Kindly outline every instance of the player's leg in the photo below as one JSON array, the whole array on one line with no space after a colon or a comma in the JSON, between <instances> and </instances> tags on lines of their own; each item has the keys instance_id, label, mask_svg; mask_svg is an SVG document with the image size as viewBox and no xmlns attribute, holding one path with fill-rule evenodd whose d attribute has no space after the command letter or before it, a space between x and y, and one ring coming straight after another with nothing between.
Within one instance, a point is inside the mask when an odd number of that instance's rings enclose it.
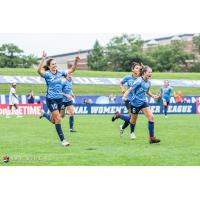
<instances>
[{"instance_id":1,"label":"player's leg","mask_svg":"<svg viewBox=\"0 0 200 200\"><path fill-rule=\"evenodd\" d=\"M52 113L54 110L54 104L53 100L47 98L46 100L46 104L48 108L48 110L50 111L46 112L42 109L39 117L40 119L44 117L45 118L50 122L54 124L55 124L55 122L52 118Z\"/></svg>"},{"instance_id":2,"label":"player's leg","mask_svg":"<svg viewBox=\"0 0 200 200\"><path fill-rule=\"evenodd\" d=\"M68 107L67 105L67 110L69 114L69 122L70 132L76 132L76 130L74 130L74 118L75 110L73 105L69 105Z\"/></svg>"},{"instance_id":3,"label":"player's leg","mask_svg":"<svg viewBox=\"0 0 200 200\"><path fill-rule=\"evenodd\" d=\"M62 105L62 99L58 99L54 100L52 99L48 99L46 100L47 104L47 105L51 113L50 121L54 124L55 124L55 127L58 135L63 146L68 146L69 144L69 142L65 140L65 139L62 129L61 125L60 112Z\"/></svg>"},{"instance_id":4,"label":"player's leg","mask_svg":"<svg viewBox=\"0 0 200 200\"><path fill-rule=\"evenodd\" d=\"M145 106L145 107L142 108L142 110L144 114L148 120L148 125L149 135L149 139L150 143L159 143L160 141L160 140L155 138L154 133L154 116L150 108Z\"/></svg>"},{"instance_id":5,"label":"player's leg","mask_svg":"<svg viewBox=\"0 0 200 200\"><path fill-rule=\"evenodd\" d=\"M124 120L124 124L121 126L119 127L123 130L126 129L129 125L130 124L131 112L131 105L129 100L127 100L126 102L125 100L125 105L128 111L129 116L128 117L124 115L120 115L120 119Z\"/></svg>"},{"instance_id":6,"label":"player's leg","mask_svg":"<svg viewBox=\"0 0 200 200\"><path fill-rule=\"evenodd\" d=\"M128 115L124 115L119 112L117 112L113 115L112 120L112 121L116 121L115 120L120 118L121 119L124 121L124 124L121 124L120 127L120 136L124 135L123 134L125 129L129 126L130 122L131 110L130 102L128 99L126 102L125 100L125 105L128 111L128 114L130 115L126 116Z\"/></svg>"},{"instance_id":7,"label":"player's leg","mask_svg":"<svg viewBox=\"0 0 200 200\"><path fill-rule=\"evenodd\" d=\"M135 139L136 138L135 131L135 127L138 115L139 114L131 114L130 125L130 135L131 139Z\"/></svg>"},{"instance_id":8,"label":"player's leg","mask_svg":"<svg viewBox=\"0 0 200 200\"><path fill-rule=\"evenodd\" d=\"M166 100L164 99L163 99L164 113L165 117L167 117L168 104Z\"/></svg>"},{"instance_id":9,"label":"player's leg","mask_svg":"<svg viewBox=\"0 0 200 200\"><path fill-rule=\"evenodd\" d=\"M64 101L61 107L60 114L61 118L64 118L66 114L66 110L65 112L66 108L66 103Z\"/></svg>"},{"instance_id":10,"label":"player's leg","mask_svg":"<svg viewBox=\"0 0 200 200\"><path fill-rule=\"evenodd\" d=\"M19 112L17 104L14 104L15 109L15 113L17 117L22 117Z\"/></svg>"},{"instance_id":11,"label":"player's leg","mask_svg":"<svg viewBox=\"0 0 200 200\"><path fill-rule=\"evenodd\" d=\"M135 133L135 127L139 111L140 111L137 107L131 106L131 112L130 127L130 135L131 139L135 139L136 138Z\"/></svg>"}]
</instances>

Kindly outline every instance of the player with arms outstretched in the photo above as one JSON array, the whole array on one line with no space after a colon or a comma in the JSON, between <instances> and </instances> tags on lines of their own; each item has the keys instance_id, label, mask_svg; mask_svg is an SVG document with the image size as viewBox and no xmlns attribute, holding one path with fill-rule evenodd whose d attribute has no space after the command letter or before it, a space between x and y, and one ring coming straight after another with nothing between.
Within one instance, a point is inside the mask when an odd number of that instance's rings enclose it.
<instances>
[{"instance_id":1,"label":"player with arms outstretched","mask_svg":"<svg viewBox=\"0 0 200 200\"><path fill-rule=\"evenodd\" d=\"M46 54L47 53L43 52L41 61L39 64L37 72L44 78L46 82L47 88L46 100L49 111L50 109L51 115L46 113L41 113L41 117L44 117L54 124L59 137L63 146L69 146L70 143L66 140L65 140L63 132L61 127L60 112L62 104L63 95L62 94L62 85L61 80L62 82L62 77L66 77L68 73L70 73L74 72L77 66L77 64L80 58L76 57L74 64L70 69L65 71L57 69L57 65L55 60L53 59L48 59L46 62L46 67L45 64Z\"/></svg>"}]
</instances>

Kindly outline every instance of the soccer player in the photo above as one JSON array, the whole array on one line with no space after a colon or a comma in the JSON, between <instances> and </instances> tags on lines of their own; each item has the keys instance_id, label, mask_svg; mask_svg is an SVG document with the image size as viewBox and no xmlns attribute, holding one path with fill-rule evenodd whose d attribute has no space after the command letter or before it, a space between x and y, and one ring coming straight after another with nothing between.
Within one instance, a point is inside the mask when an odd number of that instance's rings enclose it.
<instances>
[{"instance_id":1,"label":"soccer player","mask_svg":"<svg viewBox=\"0 0 200 200\"><path fill-rule=\"evenodd\" d=\"M16 94L16 83L12 83L9 94L9 111L7 113L6 118L10 118L10 116L12 112L12 108L14 107L15 109L15 113L17 117L23 117L19 114L18 105L17 107L18 102L18 98Z\"/></svg>"},{"instance_id":2,"label":"soccer player","mask_svg":"<svg viewBox=\"0 0 200 200\"><path fill-rule=\"evenodd\" d=\"M74 128L74 118L75 110L73 104L73 100L75 96L74 95L72 89L72 74L70 73L69 72L65 79L63 79L62 82L63 101L60 114L63 119L65 116L65 110L68 111L70 117L69 118L69 122L70 132L76 132L76 130Z\"/></svg>"},{"instance_id":3,"label":"soccer player","mask_svg":"<svg viewBox=\"0 0 200 200\"><path fill-rule=\"evenodd\" d=\"M124 92L123 98L124 102L126 100L129 93L131 93L132 96L130 100L131 104L131 118L130 123L133 124L134 124L135 120L135 115L136 115L141 111L142 111L148 120L149 140L150 144L153 143L158 143L161 141L160 140L155 138L154 133L154 116L151 110L148 105L146 98L146 94L155 99L158 99L159 97L158 95L154 95L149 91L151 86L151 82L148 80L150 79L152 74L152 70L149 66L145 66L142 70L142 76L137 79L125 93Z\"/></svg>"},{"instance_id":4,"label":"soccer player","mask_svg":"<svg viewBox=\"0 0 200 200\"><path fill-rule=\"evenodd\" d=\"M169 85L169 81L167 80L164 81L164 86L161 87L161 91L160 95L162 99L163 103L164 109L165 118L167 118L167 112L170 101L170 95L172 91L172 87L170 86Z\"/></svg>"},{"instance_id":5,"label":"soccer player","mask_svg":"<svg viewBox=\"0 0 200 200\"><path fill-rule=\"evenodd\" d=\"M130 93L127 97L126 102L125 100L125 105L128 111L129 115L130 116L120 114L120 112L116 112L114 116L113 114L112 121L114 121L119 118L122 119L124 122L124 124L120 125L120 136L122 136L124 132L125 128L127 128L129 125L130 124L130 135L131 139L135 139L136 137L134 132L135 126L136 125L131 124L130 123L131 107L130 101L131 95ZM130 88L133 82L141 75L142 66L143 65L135 62L133 62L132 65L132 75L128 75L123 78L120 84L120 88L123 95L127 89L123 86L126 84L128 88ZM137 116L137 115L135 115L135 122L136 124Z\"/></svg>"},{"instance_id":6,"label":"soccer player","mask_svg":"<svg viewBox=\"0 0 200 200\"><path fill-rule=\"evenodd\" d=\"M70 144L65 138L61 127L60 112L62 104L63 95L62 94L62 86L61 81L63 76L64 77L69 73L70 73L74 72L77 66L78 62L80 58L77 56L75 60L74 65L70 69L66 71L60 70L57 69L57 65L55 60L53 59L48 59L46 62L46 66L44 65L46 57L46 54L43 50L42 59L38 66L38 70L37 70L40 75L40 76L44 78L46 82L47 88L46 100L49 111L50 109L51 115L44 112L41 113L41 117L45 117L47 119L52 123L55 124L55 128L63 146L69 146Z\"/></svg>"}]
</instances>

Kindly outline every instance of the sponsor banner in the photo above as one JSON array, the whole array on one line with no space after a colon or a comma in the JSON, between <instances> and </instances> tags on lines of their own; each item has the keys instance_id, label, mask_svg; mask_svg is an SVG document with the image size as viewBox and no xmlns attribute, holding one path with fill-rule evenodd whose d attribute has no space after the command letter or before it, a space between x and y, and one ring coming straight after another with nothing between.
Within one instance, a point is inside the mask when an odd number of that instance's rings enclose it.
<instances>
[{"instance_id":1,"label":"sponsor banner","mask_svg":"<svg viewBox=\"0 0 200 200\"><path fill-rule=\"evenodd\" d=\"M18 104L18 110L20 115L39 115L41 111L42 105L43 104ZM9 105L7 104L0 104L0 115L7 115L9 113L10 115L9 109ZM15 115L15 109L13 106L11 113L11 115Z\"/></svg>"},{"instance_id":2,"label":"sponsor banner","mask_svg":"<svg viewBox=\"0 0 200 200\"><path fill-rule=\"evenodd\" d=\"M91 104L86 105L80 104L75 104L75 113L79 115L85 115L89 114L93 115L104 114L113 114L117 112L118 111L123 114L127 114L128 112L125 106L124 106L120 104L101 104L103 105ZM168 110L168 114L196 114L196 104L173 104L175 105L170 105ZM164 112L164 107L159 104L152 104L151 103L150 108L154 114L163 114ZM44 105L44 109L47 113L48 111L48 109L45 103Z\"/></svg>"},{"instance_id":3,"label":"sponsor banner","mask_svg":"<svg viewBox=\"0 0 200 200\"><path fill-rule=\"evenodd\" d=\"M85 115L89 114L93 115L104 114L113 114L119 111L123 114L127 114L128 113L126 107L120 104L103 104L99 105L95 104L86 104L88 105L80 104L75 104L75 113L79 115ZM198 104L178 104L170 105L168 110L168 114L200 114L200 103L196 103ZM43 104L20 104L19 103L18 108L20 115L39 115L41 111L42 105ZM162 114L164 113L163 108L163 106L159 104L152 104L151 103L150 108L154 114ZM0 104L0 115L5 115L9 113L9 105L7 104ZM44 104L43 109L47 112L49 112L46 104ZM13 107L12 111L12 115L16 114L15 113L15 109Z\"/></svg>"},{"instance_id":4,"label":"sponsor banner","mask_svg":"<svg viewBox=\"0 0 200 200\"><path fill-rule=\"evenodd\" d=\"M197 102L196 105L196 114L200 114L200 102Z\"/></svg>"},{"instance_id":5,"label":"sponsor banner","mask_svg":"<svg viewBox=\"0 0 200 200\"><path fill-rule=\"evenodd\" d=\"M122 96L108 95L108 96L86 95L88 96L77 95L74 100L76 104L123 104L122 100ZM193 103L200 102L200 96L183 96L184 103ZM4 104L9 103L9 96L7 95L0 95L0 104ZM27 104L28 102L28 97L25 95L19 95L19 103L22 104ZM46 97L44 96L35 96L35 100L34 103L38 103L39 102L41 103L46 101ZM147 101L149 104L154 103L158 103L162 104L162 101L158 102L156 102L153 98L147 97ZM176 102L174 97L172 95L170 99L170 104L175 104Z\"/></svg>"},{"instance_id":6,"label":"sponsor banner","mask_svg":"<svg viewBox=\"0 0 200 200\"><path fill-rule=\"evenodd\" d=\"M119 85L121 78L110 78L90 77L74 77L73 79L73 83L76 84L80 84L85 85L89 84L90 85ZM21 84L45 84L45 83L44 79L38 76L0 76L0 83L10 83L15 82ZM169 81L171 86L180 87L200 87L200 80L182 80L170 79ZM163 86L163 79L155 80L157 79L153 79L151 80L152 86Z\"/></svg>"}]
</instances>

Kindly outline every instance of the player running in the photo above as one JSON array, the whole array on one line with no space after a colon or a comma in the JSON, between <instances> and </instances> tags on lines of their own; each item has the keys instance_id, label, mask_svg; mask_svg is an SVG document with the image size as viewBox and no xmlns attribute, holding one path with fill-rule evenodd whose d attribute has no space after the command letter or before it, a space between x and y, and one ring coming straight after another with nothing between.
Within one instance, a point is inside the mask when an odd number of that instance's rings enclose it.
<instances>
[{"instance_id":1,"label":"player running","mask_svg":"<svg viewBox=\"0 0 200 200\"><path fill-rule=\"evenodd\" d=\"M69 73L70 73L74 72L77 66L78 62L80 58L76 57L74 64L70 69L65 71L57 69L57 65L55 60L53 59L48 59L46 62L46 66L44 65L46 57L46 54L43 50L42 59L40 63L39 62L38 70L37 70L40 75L40 76L44 78L46 82L47 88L46 100L49 111L50 109L51 115L42 111L41 116L40 118L44 117L50 121L51 123L55 124L55 128L63 146L68 146L71 144L66 140L65 140L63 132L61 127L60 112L62 104L63 95L62 94L62 86L61 81L63 76L64 77Z\"/></svg>"},{"instance_id":2,"label":"player running","mask_svg":"<svg viewBox=\"0 0 200 200\"><path fill-rule=\"evenodd\" d=\"M131 100L130 98L131 106L131 118L130 123L133 124L135 123L135 116L141 111L142 111L148 120L149 138L150 145L152 143L158 143L161 141L160 140L155 138L154 133L154 116L151 110L148 105L146 98L146 94L155 99L159 98L159 96L158 95L154 95L149 91L151 86L151 82L148 80L150 79L152 74L152 70L149 66L145 66L142 71L142 76L137 79L125 93L124 92L123 99L125 101L130 92L132 96Z\"/></svg>"},{"instance_id":3,"label":"player running","mask_svg":"<svg viewBox=\"0 0 200 200\"><path fill-rule=\"evenodd\" d=\"M18 105L18 98L16 94L16 83L12 83L9 94L9 109L7 113L6 118L10 118L10 116L12 112L12 108L14 107L15 109L15 113L17 117L22 117L19 113L18 107L17 103Z\"/></svg>"},{"instance_id":4,"label":"player running","mask_svg":"<svg viewBox=\"0 0 200 200\"><path fill-rule=\"evenodd\" d=\"M123 120L124 120L124 124L120 125L120 136L122 136L124 132L125 128L126 128L130 125L130 135L131 139L135 139L136 137L134 132L136 120L137 120L137 115L135 115L135 123L133 124L131 124L130 123L131 110L131 106L130 101L132 95L130 93L127 97L126 102L125 100L125 105L128 111L129 116L120 114L120 112L116 112L114 116L113 114L112 121L114 121L119 118ZM144 65L134 62L133 61L132 68L132 75L128 75L123 78L120 84L120 88L123 95L127 89L123 86L126 84L129 89L133 83L141 74L142 66Z\"/></svg>"},{"instance_id":5,"label":"player running","mask_svg":"<svg viewBox=\"0 0 200 200\"><path fill-rule=\"evenodd\" d=\"M161 91L160 96L162 99L164 107L164 110L165 118L168 118L167 114L168 108L170 101L170 95L172 91L172 87L170 86L169 85L169 81L167 80L164 81L164 86L161 87Z\"/></svg>"},{"instance_id":6,"label":"player running","mask_svg":"<svg viewBox=\"0 0 200 200\"><path fill-rule=\"evenodd\" d=\"M69 115L69 127L70 127L69 131L72 132L76 132L76 130L74 128L74 118L75 110L73 104L73 100L75 96L74 95L72 89L72 74L70 73L69 72L66 78L62 80L62 89L63 101L60 114L63 119L65 116L65 111L68 111Z\"/></svg>"}]
</instances>

